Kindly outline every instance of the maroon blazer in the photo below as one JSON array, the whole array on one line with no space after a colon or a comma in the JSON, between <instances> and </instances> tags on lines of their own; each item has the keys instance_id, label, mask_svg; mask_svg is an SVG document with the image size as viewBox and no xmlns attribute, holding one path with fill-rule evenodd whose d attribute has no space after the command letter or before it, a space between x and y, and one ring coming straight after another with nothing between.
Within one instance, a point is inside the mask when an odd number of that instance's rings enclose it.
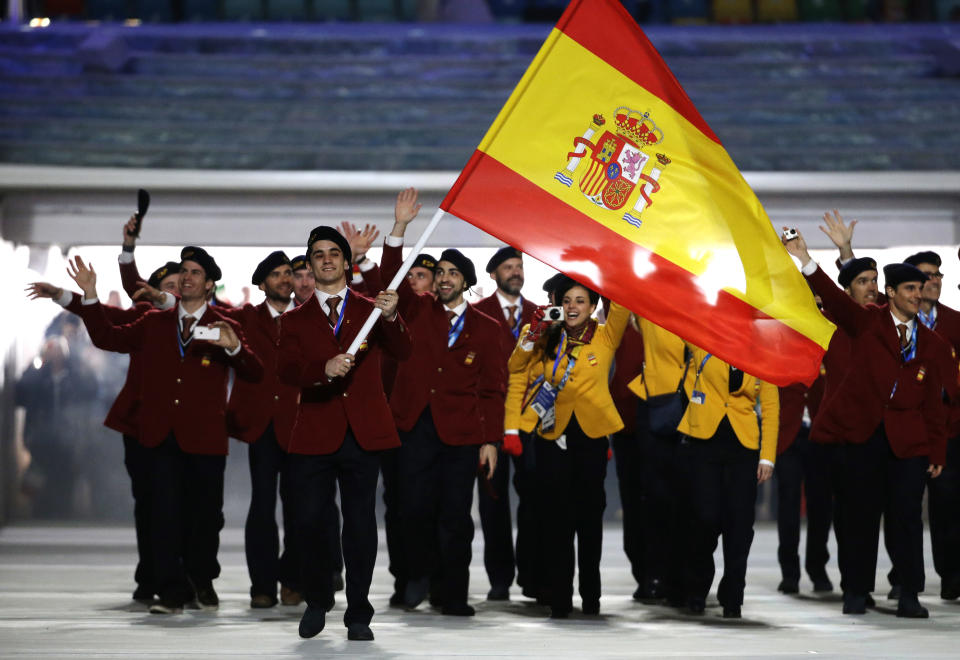
<instances>
[{"instance_id":1,"label":"maroon blazer","mask_svg":"<svg viewBox=\"0 0 960 660\"><path fill-rule=\"evenodd\" d=\"M233 357L227 356L224 350L205 341L194 340L180 353L177 308L146 313L132 323L116 326L111 324L102 304L82 306L81 314L92 342L99 348L124 353L140 353L143 369L140 385L139 431L137 435L141 444L148 447L158 446L172 431L182 451L192 454L225 455L228 450L228 436L225 422L229 368L234 369L238 379L256 381L263 376L262 363L245 342L243 332L239 325L209 305L198 324L205 325L222 320L232 325L241 342L240 352Z\"/></svg>"},{"instance_id":2,"label":"maroon blazer","mask_svg":"<svg viewBox=\"0 0 960 660\"><path fill-rule=\"evenodd\" d=\"M398 361L389 355L383 354L381 357L381 373L383 386L385 394L389 399L391 395L396 376L398 365ZM386 289L386 285L383 283L379 268L375 263L372 268L361 272L364 282L364 289L368 291L382 291Z\"/></svg>"},{"instance_id":3,"label":"maroon blazer","mask_svg":"<svg viewBox=\"0 0 960 660\"><path fill-rule=\"evenodd\" d=\"M447 348L449 323L443 303L426 294L417 295L404 278L398 289L401 312L409 323L413 337L413 353L411 359L399 364L390 404L397 427L405 432L411 430L428 405L440 439L447 445L474 445L499 442L502 438L507 374L503 332L497 321L467 305L461 332L453 347ZM385 246L382 268L384 278L390 280L402 264L401 248Z\"/></svg>"},{"instance_id":4,"label":"maroon blazer","mask_svg":"<svg viewBox=\"0 0 960 660\"><path fill-rule=\"evenodd\" d=\"M324 373L327 360L346 351L374 307L372 301L350 290L346 301L339 336L335 335L316 296L282 316L279 343L278 370L280 381L299 389L300 400L292 435L287 451L296 454L324 455L337 452L349 427L359 445L365 450L376 451L399 446L399 440L382 386L380 370L381 351L385 351L399 360L405 360L411 353L410 335L402 318L390 323L380 319L358 351L356 363L346 377L329 380Z\"/></svg>"},{"instance_id":5,"label":"maroon blazer","mask_svg":"<svg viewBox=\"0 0 960 660\"><path fill-rule=\"evenodd\" d=\"M251 444L258 440L272 421L277 441L280 447L287 450L296 418L300 388L280 382L277 370L279 333L279 323L270 314L266 301L256 306L248 304L238 308L216 308L223 314L230 317L241 325L246 340L251 349L262 361L264 374L259 382L237 380L232 390L227 410L227 426L230 436Z\"/></svg>"},{"instance_id":6,"label":"maroon blazer","mask_svg":"<svg viewBox=\"0 0 960 660\"><path fill-rule=\"evenodd\" d=\"M937 319L933 329L951 348L951 360L944 364L943 385L950 401L948 411L948 437L955 437L960 434L960 390L960 384L957 379L960 374L960 328L960 312L940 303L937 303Z\"/></svg>"},{"instance_id":7,"label":"maroon blazer","mask_svg":"<svg viewBox=\"0 0 960 660\"><path fill-rule=\"evenodd\" d=\"M618 412L624 423L623 433L633 434L636 430L638 399L637 395L629 389L628 384L642 372L644 359L643 337L641 333L637 331L631 322L627 327L620 344L615 354L613 373L609 386L610 392Z\"/></svg>"},{"instance_id":8,"label":"maroon blazer","mask_svg":"<svg viewBox=\"0 0 960 660\"><path fill-rule=\"evenodd\" d=\"M140 352L132 352L130 356L125 382L110 409L103 423L107 427L122 434L136 437L138 433L138 411L140 403L140 386L143 370ZM133 307L126 309L104 305L104 310L110 322L115 325L121 325L132 322L154 308L148 303L136 303ZM79 316L82 310L82 296L73 292L72 299L65 309Z\"/></svg>"},{"instance_id":9,"label":"maroon blazer","mask_svg":"<svg viewBox=\"0 0 960 660\"><path fill-rule=\"evenodd\" d=\"M474 308L497 321L503 332L502 344L505 350L504 357L505 365L509 358L517 342L519 335L514 333L505 317L496 293L483 299L474 305ZM516 329L518 333L525 325L530 323L533 315L538 306L525 298L521 298L521 316Z\"/></svg>"},{"instance_id":10,"label":"maroon blazer","mask_svg":"<svg viewBox=\"0 0 960 660\"><path fill-rule=\"evenodd\" d=\"M819 268L807 279L839 326L851 337L851 366L833 396L825 399L817 418L820 433L834 440L857 444L864 443L882 422L894 454L900 458L927 456L933 464L944 464L946 451L946 414L941 398L941 364L949 349L938 336L917 321L917 339L916 356L908 362L902 361L898 334L887 305L858 305Z\"/></svg>"}]
</instances>

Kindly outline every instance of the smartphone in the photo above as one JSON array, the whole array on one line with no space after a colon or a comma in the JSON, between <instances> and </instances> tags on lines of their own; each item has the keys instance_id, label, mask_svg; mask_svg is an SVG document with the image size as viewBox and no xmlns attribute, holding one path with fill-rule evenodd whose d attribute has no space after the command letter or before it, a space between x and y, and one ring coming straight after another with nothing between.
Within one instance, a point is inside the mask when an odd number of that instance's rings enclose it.
<instances>
[{"instance_id":1,"label":"smartphone","mask_svg":"<svg viewBox=\"0 0 960 660\"><path fill-rule=\"evenodd\" d=\"M193 335L194 339L215 341L220 339L220 328L207 326L197 326L194 331Z\"/></svg>"},{"instance_id":2,"label":"smartphone","mask_svg":"<svg viewBox=\"0 0 960 660\"><path fill-rule=\"evenodd\" d=\"M551 322L558 321L563 321L565 317L563 307L559 306L554 306L548 307L544 310L544 319Z\"/></svg>"}]
</instances>

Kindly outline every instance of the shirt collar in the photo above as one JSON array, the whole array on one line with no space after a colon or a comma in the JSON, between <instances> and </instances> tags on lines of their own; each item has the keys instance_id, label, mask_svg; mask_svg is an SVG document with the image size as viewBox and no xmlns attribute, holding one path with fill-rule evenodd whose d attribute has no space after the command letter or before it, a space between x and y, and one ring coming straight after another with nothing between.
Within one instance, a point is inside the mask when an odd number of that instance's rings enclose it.
<instances>
[{"instance_id":1,"label":"shirt collar","mask_svg":"<svg viewBox=\"0 0 960 660\"><path fill-rule=\"evenodd\" d=\"M295 305L294 301L291 299L289 302L287 307L282 312L278 312L273 306L266 302L266 306L272 318L278 318L281 314L294 309Z\"/></svg>"},{"instance_id":2,"label":"shirt collar","mask_svg":"<svg viewBox=\"0 0 960 660\"><path fill-rule=\"evenodd\" d=\"M318 289L315 289L316 296L322 307L326 308L327 299L334 295L339 296L341 303L346 298L348 287L344 286L341 290L334 294L331 294L323 292Z\"/></svg>"},{"instance_id":3,"label":"shirt collar","mask_svg":"<svg viewBox=\"0 0 960 660\"><path fill-rule=\"evenodd\" d=\"M464 300L461 304L454 308L451 308L444 306L445 311L451 311L455 314L455 318L453 320L460 317L465 312L468 303Z\"/></svg>"},{"instance_id":4,"label":"shirt collar","mask_svg":"<svg viewBox=\"0 0 960 660\"><path fill-rule=\"evenodd\" d=\"M912 335L916 321L918 320L914 317L906 322L908 337ZM895 325L895 327L901 324L904 324L904 322L897 318L892 311L890 313Z\"/></svg>"},{"instance_id":5,"label":"shirt collar","mask_svg":"<svg viewBox=\"0 0 960 660\"><path fill-rule=\"evenodd\" d=\"M193 317L198 323L207 310L208 303L204 302L202 306L190 314L185 310L181 301L178 305L178 322L182 321L183 317L189 316Z\"/></svg>"},{"instance_id":6,"label":"shirt collar","mask_svg":"<svg viewBox=\"0 0 960 660\"><path fill-rule=\"evenodd\" d=\"M511 302L503 296L499 288L496 291L496 296L500 305L502 309L506 310L510 306L515 306L518 308L522 307L522 296L518 298L516 302Z\"/></svg>"}]
</instances>

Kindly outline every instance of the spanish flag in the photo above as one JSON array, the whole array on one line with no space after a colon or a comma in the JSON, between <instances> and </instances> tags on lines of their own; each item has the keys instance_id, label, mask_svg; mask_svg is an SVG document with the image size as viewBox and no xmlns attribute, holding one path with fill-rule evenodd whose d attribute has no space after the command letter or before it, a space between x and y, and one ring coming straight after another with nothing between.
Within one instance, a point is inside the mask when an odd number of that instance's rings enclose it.
<instances>
[{"instance_id":1,"label":"spanish flag","mask_svg":"<svg viewBox=\"0 0 960 660\"><path fill-rule=\"evenodd\" d=\"M751 374L776 385L814 381L834 328L818 311L808 287L785 250L766 213L721 144L642 31L616 0L572 0L440 207L588 285L644 317Z\"/></svg>"}]
</instances>

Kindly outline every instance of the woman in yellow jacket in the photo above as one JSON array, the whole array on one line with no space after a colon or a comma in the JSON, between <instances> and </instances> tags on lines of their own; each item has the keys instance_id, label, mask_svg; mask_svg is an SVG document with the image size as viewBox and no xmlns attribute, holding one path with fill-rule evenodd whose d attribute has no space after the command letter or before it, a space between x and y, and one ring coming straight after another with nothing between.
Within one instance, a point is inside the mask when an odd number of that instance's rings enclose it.
<instances>
[{"instance_id":1,"label":"woman in yellow jacket","mask_svg":"<svg viewBox=\"0 0 960 660\"><path fill-rule=\"evenodd\" d=\"M605 325L590 318L599 300L598 294L569 279L556 288L556 299L564 309L565 320L551 324L536 323L522 336L509 361L510 379L505 418L505 442L519 431L535 432L534 443L543 569L540 597L550 604L553 618L565 618L572 609L575 534L578 542L579 589L584 614L599 614L600 562L602 543L602 516L605 505L604 481L608 458L608 435L624 428L609 391L608 382L613 357L628 323L630 311L613 302Z\"/></svg>"},{"instance_id":2,"label":"woman in yellow jacket","mask_svg":"<svg viewBox=\"0 0 960 660\"><path fill-rule=\"evenodd\" d=\"M691 522L687 582L688 606L693 613L702 613L715 571L713 556L720 534L723 538L724 573L717 591L724 618L740 618L744 592L747 561L752 541L757 485L771 478L776 454L779 419L779 397L777 388L731 366L701 349L690 346L693 354L686 381L689 404L677 430L683 435L679 460L686 462L694 514Z\"/></svg>"}]
</instances>

